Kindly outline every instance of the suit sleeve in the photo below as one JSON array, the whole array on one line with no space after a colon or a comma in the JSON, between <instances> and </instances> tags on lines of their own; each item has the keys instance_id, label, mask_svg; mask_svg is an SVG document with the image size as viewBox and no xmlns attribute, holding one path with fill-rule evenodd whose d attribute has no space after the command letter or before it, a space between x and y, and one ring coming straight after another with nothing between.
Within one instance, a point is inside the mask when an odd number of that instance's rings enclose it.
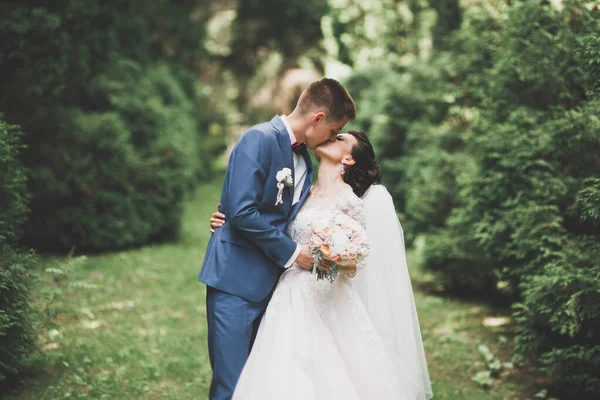
<instances>
[{"instance_id":1,"label":"suit sleeve","mask_svg":"<svg viewBox=\"0 0 600 400\"><path fill-rule=\"evenodd\" d=\"M297 250L297 244L280 230L269 223L261 214L259 209L260 199L264 191L268 189L267 185L271 183L275 185L275 178L268 176L269 165L271 161L271 148L268 141L261 132L248 132L240 140L232 153L229 164L230 174L228 193L228 201L229 223L235 228L260 251L282 269Z\"/></svg>"}]
</instances>

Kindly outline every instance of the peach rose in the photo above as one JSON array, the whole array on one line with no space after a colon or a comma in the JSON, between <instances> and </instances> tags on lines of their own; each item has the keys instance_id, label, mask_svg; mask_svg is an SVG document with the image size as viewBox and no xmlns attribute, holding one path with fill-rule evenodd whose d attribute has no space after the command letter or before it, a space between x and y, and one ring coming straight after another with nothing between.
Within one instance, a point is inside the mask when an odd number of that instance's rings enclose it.
<instances>
[{"instance_id":1,"label":"peach rose","mask_svg":"<svg viewBox=\"0 0 600 400\"><path fill-rule=\"evenodd\" d=\"M332 252L329 244L325 243L324 243L320 245L320 250L323 255L323 257L329 259L331 255Z\"/></svg>"}]
</instances>

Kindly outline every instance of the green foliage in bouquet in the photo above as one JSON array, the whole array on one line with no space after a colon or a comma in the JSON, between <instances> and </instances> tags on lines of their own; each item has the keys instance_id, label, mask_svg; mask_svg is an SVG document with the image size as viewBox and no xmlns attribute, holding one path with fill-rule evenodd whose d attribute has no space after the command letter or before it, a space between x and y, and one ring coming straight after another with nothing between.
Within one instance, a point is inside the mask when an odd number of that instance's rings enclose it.
<instances>
[{"instance_id":1,"label":"green foliage in bouquet","mask_svg":"<svg viewBox=\"0 0 600 400\"><path fill-rule=\"evenodd\" d=\"M209 123L200 114L199 101L194 88L197 63L203 56L202 39L204 32L201 24L191 20L191 4L162 1L149 3L140 1L123 2L73 1L22 5L12 2L0 2L3 18L0 22L0 33L3 38L0 48L0 80L4 89L0 99L0 109L5 112L7 120L19 124L25 133L24 141L27 146L23 159L31 174L29 185L32 196L32 214L27 227L26 243L50 250L68 250L74 247L91 250L113 249L142 244L155 239L173 236L178 230L184 194L197 180L208 176L208 161L201 144Z\"/></svg>"}]
</instances>

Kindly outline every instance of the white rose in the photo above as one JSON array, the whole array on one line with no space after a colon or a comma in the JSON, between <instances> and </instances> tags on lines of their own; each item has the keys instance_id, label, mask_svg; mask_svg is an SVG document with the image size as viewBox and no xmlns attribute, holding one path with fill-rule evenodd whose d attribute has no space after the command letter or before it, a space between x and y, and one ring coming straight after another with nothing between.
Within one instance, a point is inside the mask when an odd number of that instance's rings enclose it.
<instances>
[{"instance_id":1,"label":"white rose","mask_svg":"<svg viewBox=\"0 0 600 400\"><path fill-rule=\"evenodd\" d=\"M348 238L344 232L338 231L339 232L334 232L331 239L336 249L344 249L348 246L350 242Z\"/></svg>"}]
</instances>

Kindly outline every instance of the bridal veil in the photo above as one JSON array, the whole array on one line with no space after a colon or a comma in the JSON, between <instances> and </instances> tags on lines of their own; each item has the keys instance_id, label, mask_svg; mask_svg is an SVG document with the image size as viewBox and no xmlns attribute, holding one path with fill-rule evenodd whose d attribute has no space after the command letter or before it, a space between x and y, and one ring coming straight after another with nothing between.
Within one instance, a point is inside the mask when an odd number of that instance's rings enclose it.
<instances>
[{"instance_id":1,"label":"bridal veil","mask_svg":"<svg viewBox=\"0 0 600 400\"><path fill-rule=\"evenodd\" d=\"M433 396L414 298L406 260L403 230L397 217L391 195L383 185L372 185L363 198L367 222L367 235L370 246L370 252L367 262L367 267L361 270L353 281L353 285L358 292L376 328L393 360L399 379L409 385L410 398L416 400L426 400Z\"/></svg>"}]
</instances>

